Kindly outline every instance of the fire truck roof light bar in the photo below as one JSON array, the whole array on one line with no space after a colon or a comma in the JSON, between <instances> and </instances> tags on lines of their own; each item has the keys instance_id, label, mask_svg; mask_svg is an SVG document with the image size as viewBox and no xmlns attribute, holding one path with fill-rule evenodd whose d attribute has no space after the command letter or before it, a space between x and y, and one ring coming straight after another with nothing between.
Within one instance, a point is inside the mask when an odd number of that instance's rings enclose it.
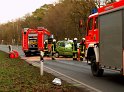
<instances>
[{"instance_id":1,"label":"fire truck roof light bar","mask_svg":"<svg viewBox=\"0 0 124 92\"><path fill-rule=\"evenodd\" d=\"M30 28L24 28L24 32L28 32L26 31Z\"/></svg>"}]
</instances>

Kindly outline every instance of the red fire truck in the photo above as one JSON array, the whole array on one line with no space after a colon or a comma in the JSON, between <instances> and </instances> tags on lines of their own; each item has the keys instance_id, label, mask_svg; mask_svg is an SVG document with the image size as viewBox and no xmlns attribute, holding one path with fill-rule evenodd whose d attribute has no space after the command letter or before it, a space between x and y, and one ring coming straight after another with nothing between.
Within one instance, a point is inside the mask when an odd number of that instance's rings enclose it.
<instances>
[{"instance_id":1,"label":"red fire truck","mask_svg":"<svg viewBox=\"0 0 124 92\"><path fill-rule=\"evenodd\" d=\"M46 39L47 41L51 34L47 29L46 29L42 27L40 27L36 29L24 28L22 31L22 49L24 52L26 56L30 56L31 54L35 54L41 52L39 51L44 51L44 42Z\"/></svg>"},{"instance_id":2,"label":"red fire truck","mask_svg":"<svg viewBox=\"0 0 124 92\"><path fill-rule=\"evenodd\" d=\"M89 16L87 23L87 31L85 39L85 47L86 45L85 55L86 59L90 61L91 63L91 70L93 75L96 76L102 76L105 68L114 70L119 71L123 76L124 74L124 0L120 0L122 1L115 2L111 4L109 4L105 6L98 9L98 13L93 14Z\"/></svg>"}]
</instances>

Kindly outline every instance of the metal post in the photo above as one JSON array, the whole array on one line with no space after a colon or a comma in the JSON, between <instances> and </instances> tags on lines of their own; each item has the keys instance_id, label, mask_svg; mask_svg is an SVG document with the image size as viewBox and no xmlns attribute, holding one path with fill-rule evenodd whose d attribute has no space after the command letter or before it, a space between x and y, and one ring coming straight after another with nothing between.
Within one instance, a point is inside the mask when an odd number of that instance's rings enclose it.
<instances>
[{"instance_id":1,"label":"metal post","mask_svg":"<svg viewBox=\"0 0 124 92\"><path fill-rule=\"evenodd\" d=\"M43 63L44 59L43 61L44 52L42 51L40 51L40 73L42 77L43 75Z\"/></svg>"},{"instance_id":2,"label":"metal post","mask_svg":"<svg viewBox=\"0 0 124 92\"><path fill-rule=\"evenodd\" d=\"M123 52L123 65L122 74L124 77L124 49Z\"/></svg>"},{"instance_id":3,"label":"metal post","mask_svg":"<svg viewBox=\"0 0 124 92\"><path fill-rule=\"evenodd\" d=\"M12 45L9 45L8 48L9 48L9 52L12 52Z\"/></svg>"}]
</instances>

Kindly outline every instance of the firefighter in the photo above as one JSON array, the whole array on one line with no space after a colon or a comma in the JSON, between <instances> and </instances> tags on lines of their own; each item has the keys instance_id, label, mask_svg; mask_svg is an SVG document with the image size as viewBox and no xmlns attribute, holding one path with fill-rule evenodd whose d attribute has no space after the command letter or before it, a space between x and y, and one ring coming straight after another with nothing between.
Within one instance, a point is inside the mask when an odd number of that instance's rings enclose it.
<instances>
[{"instance_id":1,"label":"firefighter","mask_svg":"<svg viewBox=\"0 0 124 92\"><path fill-rule=\"evenodd\" d=\"M74 38L72 46L73 52L73 60L77 60L77 38Z\"/></svg>"},{"instance_id":2,"label":"firefighter","mask_svg":"<svg viewBox=\"0 0 124 92\"><path fill-rule=\"evenodd\" d=\"M53 39L52 46L52 60L55 60L56 48L56 39Z\"/></svg>"},{"instance_id":3,"label":"firefighter","mask_svg":"<svg viewBox=\"0 0 124 92\"><path fill-rule=\"evenodd\" d=\"M80 43L80 60L83 61L83 59L85 56L85 38L82 38L81 42Z\"/></svg>"},{"instance_id":4,"label":"firefighter","mask_svg":"<svg viewBox=\"0 0 124 92\"><path fill-rule=\"evenodd\" d=\"M48 38L48 52L49 54L52 58L52 60L55 60L55 54L56 50L55 52L56 48L56 41L53 36L52 34L50 38Z\"/></svg>"},{"instance_id":5,"label":"firefighter","mask_svg":"<svg viewBox=\"0 0 124 92\"><path fill-rule=\"evenodd\" d=\"M54 38L50 37L48 39L48 55L51 56L52 54L52 45L53 39Z\"/></svg>"},{"instance_id":6,"label":"firefighter","mask_svg":"<svg viewBox=\"0 0 124 92\"><path fill-rule=\"evenodd\" d=\"M44 45L44 53L45 51L44 56L48 56L48 40L45 40Z\"/></svg>"}]
</instances>

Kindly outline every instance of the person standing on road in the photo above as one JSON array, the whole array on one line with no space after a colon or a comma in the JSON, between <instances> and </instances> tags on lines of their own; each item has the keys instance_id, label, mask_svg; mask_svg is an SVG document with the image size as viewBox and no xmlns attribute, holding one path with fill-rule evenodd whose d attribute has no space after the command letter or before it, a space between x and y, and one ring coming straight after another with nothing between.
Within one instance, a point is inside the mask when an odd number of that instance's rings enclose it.
<instances>
[{"instance_id":1,"label":"person standing on road","mask_svg":"<svg viewBox=\"0 0 124 92\"><path fill-rule=\"evenodd\" d=\"M82 38L81 42L80 43L80 60L83 61L83 59L85 56L85 38Z\"/></svg>"},{"instance_id":2,"label":"person standing on road","mask_svg":"<svg viewBox=\"0 0 124 92\"><path fill-rule=\"evenodd\" d=\"M78 54L77 47L77 38L74 38L72 47L73 51L73 60L77 60L77 52Z\"/></svg>"},{"instance_id":3,"label":"person standing on road","mask_svg":"<svg viewBox=\"0 0 124 92\"><path fill-rule=\"evenodd\" d=\"M52 46L52 60L55 60L56 48L56 39L53 39Z\"/></svg>"}]
</instances>

